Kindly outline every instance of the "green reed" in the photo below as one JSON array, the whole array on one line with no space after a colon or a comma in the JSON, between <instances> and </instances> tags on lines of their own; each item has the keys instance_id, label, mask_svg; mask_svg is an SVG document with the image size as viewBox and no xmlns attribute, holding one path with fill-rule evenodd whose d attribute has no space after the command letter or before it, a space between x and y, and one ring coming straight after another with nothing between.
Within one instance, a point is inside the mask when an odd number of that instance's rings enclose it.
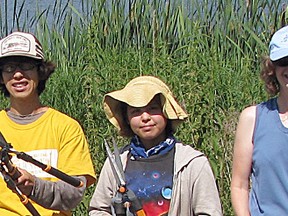
<instances>
[{"instance_id":1,"label":"green reed","mask_svg":"<svg viewBox=\"0 0 288 216\"><path fill-rule=\"evenodd\" d=\"M260 102L267 97L259 77L261 56L266 55L269 40L274 31L286 22L286 7L280 4L280 0L262 1L246 1L250 4L238 3L228 0L221 1L213 0L173 1L131 0L127 1L109 0L82 0L83 11L77 11L74 6L66 1L54 1L54 5L43 10L38 9L33 17L23 10L25 1L18 7L19 2L14 0L13 30L33 31L40 38L47 56L58 64L58 68L47 84L47 90L41 97L43 102L72 116L80 122L86 133L97 175L99 174L105 158L105 151L103 147L103 138L116 137L122 147L128 140L119 137L114 129L106 119L102 107L103 96L107 92L121 88L132 78L139 75L155 75L161 78L170 86L176 97L189 114L189 118L177 131L176 136L182 141L204 152L208 157L214 172L222 201L224 215L233 215L230 199L230 188L233 145L235 129L240 111L247 105ZM87 215L87 207L95 186L89 188L82 202L74 211L75 215ZM7 7L0 8L1 19L0 28L2 36L9 33ZM8 102L1 97L1 108L8 107ZM47 17L52 14L52 22L48 24Z\"/></svg>"}]
</instances>

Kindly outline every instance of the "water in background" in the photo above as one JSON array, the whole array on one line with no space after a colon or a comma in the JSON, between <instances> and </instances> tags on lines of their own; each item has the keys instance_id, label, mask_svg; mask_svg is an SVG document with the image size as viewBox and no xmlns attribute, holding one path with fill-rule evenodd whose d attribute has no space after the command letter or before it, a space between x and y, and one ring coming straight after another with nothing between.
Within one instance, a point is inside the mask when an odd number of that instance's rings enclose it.
<instances>
[{"instance_id":1,"label":"water in background","mask_svg":"<svg viewBox=\"0 0 288 216\"><path fill-rule=\"evenodd\" d=\"M95 0L0 0L0 37L4 36L13 31L18 30L34 32L40 21L35 18L39 17L44 18L49 26L56 25L60 26L61 22L65 19L65 12L72 11L73 19L74 20L80 19L87 23L89 22L92 14L92 8L91 6L92 2L98 2ZM193 16L193 2L198 2L198 4L207 4L207 1L202 0L158 0L163 1L162 5L169 1L172 7L176 7L180 4L185 8L187 16ZM274 10L280 11L286 5L288 1L286 0L268 0L266 7L269 7L270 2L277 6ZM235 8L241 7L245 6L247 0L233 0ZM105 4L108 10L116 0L107 0ZM208 9L216 3L216 2L212 0L208 2ZM122 4L126 4L125 8L127 8L128 0L118 0ZM153 2L153 0L147 0L147 2Z\"/></svg>"},{"instance_id":2,"label":"water in background","mask_svg":"<svg viewBox=\"0 0 288 216\"><path fill-rule=\"evenodd\" d=\"M56 22L60 22L64 20L65 16L66 15L61 12L66 11L73 11L72 14L75 19L89 19L91 12L91 8L90 4L91 0L41 0L0 0L0 35L1 37L13 31L18 30L34 31L38 21L34 18L40 16L45 18L50 27Z\"/></svg>"}]
</instances>

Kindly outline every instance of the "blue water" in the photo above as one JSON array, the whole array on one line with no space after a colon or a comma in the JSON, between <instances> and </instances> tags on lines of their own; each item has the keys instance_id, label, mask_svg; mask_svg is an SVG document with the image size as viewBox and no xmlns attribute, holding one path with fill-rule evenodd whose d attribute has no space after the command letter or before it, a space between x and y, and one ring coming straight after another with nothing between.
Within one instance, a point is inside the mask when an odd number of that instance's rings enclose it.
<instances>
[{"instance_id":1,"label":"blue water","mask_svg":"<svg viewBox=\"0 0 288 216\"><path fill-rule=\"evenodd\" d=\"M90 13L90 5L91 0L0 0L0 36L6 35L6 34L16 30L21 30L34 31L37 24L37 20L35 20L35 17L39 17L41 13L43 18L47 19L47 22L50 26L59 22L63 21L65 16L60 12L65 11L73 11L73 17L76 19L84 18L85 20L89 19ZM54 18L57 17L57 19Z\"/></svg>"},{"instance_id":2,"label":"blue water","mask_svg":"<svg viewBox=\"0 0 288 216\"><path fill-rule=\"evenodd\" d=\"M79 19L83 20L88 23L90 21L91 13L91 2L93 1L98 2L95 0L0 0L0 37L9 33L16 30L21 30L34 31L36 27L39 23L35 18L42 14L42 18L46 19L49 26L56 25L63 21L65 15L61 14L61 12L66 11L73 11L73 19L75 20ZM193 8L194 3L198 4L205 4L206 1L202 0L162 0L164 4L168 1L172 4L170 5L182 4L186 10L187 16L193 16L195 8ZM284 5L288 3L288 0L268 1L266 7L269 7L279 11ZM128 3L128 0L107 0L105 3L108 8L114 3L117 2ZM232 0L237 7L245 7L245 2L248 0ZM146 0L147 2L151 2L151 5L154 0ZM216 1L208 1L208 5ZM272 7L269 2L274 2ZM56 12L52 10L56 8ZM262 0L263 2L266 0ZM253 2L252 0L249 1Z\"/></svg>"}]
</instances>

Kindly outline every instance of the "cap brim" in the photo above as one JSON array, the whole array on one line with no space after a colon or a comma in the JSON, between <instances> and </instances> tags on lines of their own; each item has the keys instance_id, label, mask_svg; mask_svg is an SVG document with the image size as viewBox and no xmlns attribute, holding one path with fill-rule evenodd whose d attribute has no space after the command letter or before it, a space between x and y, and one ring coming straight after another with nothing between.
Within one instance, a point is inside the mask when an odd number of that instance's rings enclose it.
<instances>
[{"instance_id":1,"label":"cap brim","mask_svg":"<svg viewBox=\"0 0 288 216\"><path fill-rule=\"evenodd\" d=\"M40 60L44 59L43 58L39 56L30 55L26 53L22 53L22 54L18 52L19 53L10 53L6 55L2 55L0 58L0 59L8 57L26 57L35 59Z\"/></svg>"},{"instance_id":2,"label":"cap brim","mask_svg":"<svg viewBox=\"0 0 288 216\"><path fill-rule=\"evenodd\" d=\"M270 54L270 57L271 61L276 61L283 58L288 56L288 48L284 48L286 49L277 50L276 52Z\"/></svg>"}]
</instances>

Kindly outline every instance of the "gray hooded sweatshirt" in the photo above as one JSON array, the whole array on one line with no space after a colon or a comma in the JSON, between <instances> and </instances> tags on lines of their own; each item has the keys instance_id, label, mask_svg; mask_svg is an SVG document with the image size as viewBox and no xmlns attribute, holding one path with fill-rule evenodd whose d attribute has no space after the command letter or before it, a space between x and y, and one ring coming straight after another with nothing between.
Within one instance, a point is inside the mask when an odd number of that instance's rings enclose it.
<instances>
[{"instance_id":1,"label":"gray hooded sweatshirt","mask_svg":"<svg viewBox=\"0 0 288 216\"><path fill-rule=\"evenodd\" d=\"M174 170L172 194L168 216L199 216L203 215L218 216L222 216L222 210L219 197L213 173L208 160L204 155L204 154L192 148L191 146L180 143L176 143L175 147ZM112 215L111 210L111 200L115 195L118 187L111 168L109 160L107 158L103 167L94 193L89 206L89 216L105 216ZM126 165L127 156L129 152L126 151L121 154L122 163Z\"/></svg>"}]
</instances>

